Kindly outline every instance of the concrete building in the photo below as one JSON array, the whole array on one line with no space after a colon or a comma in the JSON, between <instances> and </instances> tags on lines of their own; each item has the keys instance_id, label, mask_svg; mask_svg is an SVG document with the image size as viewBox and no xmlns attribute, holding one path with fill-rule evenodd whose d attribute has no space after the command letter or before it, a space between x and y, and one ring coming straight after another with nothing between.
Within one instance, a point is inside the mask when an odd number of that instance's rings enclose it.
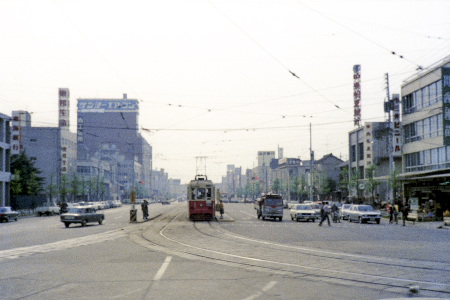
<instances>
[{"instance_id":1,"label":"concrete building","mask_svg":"<svg viewBox=\"0 0 450 300\"><path fill-rule=\"evenodd\" d=\"M275 158L275 151L258 151L257 156L257 162L258 164L254 173L259 179L260 184L263 193L268 193L270 190L272 182L271 171L271 163Z\"/></svg>"},{"instance_id":2,"label":"concrete building","mask_svg":"<svg viewBox=\"0 0 450 300\"><path fill-rule=\"evenodd\" d=\"M403 166L402 180L404 184L404 198L409 200L412 209L421 211L432 216L442 217L442 212L450 208L450 70L450 55L439 62L405 80L401 87L402 110Z\"/></svg>"},{"instance_id":3,"label":"concrete building","mask_svg":"<svg viewBox=\"0 0 450 300\"><path fill-rule=\"evenodd\" d=\"M23 149L28 157L35 162L35 167L43 173L39 175L45 178L44 185L44 190L50 183L59 184L61 180L61 176L65 174L69 176L76 172L77 156L77 151L76 134L69 131L65 128L51 127L37 127L27 126L21 128L23 137Z\"/></svg>"},{"instance_id":4,"label":"concrete building","mask_svg":"<svg viewBox=\"0 0 450 300\"><path fill-rule=\"evenodd\" d=\"M150 196L152 188L151 184L152 168L152 148L148 142L144 139L140 132L139 125L139 101L135 99L128 99L125 93L122 99L78 99L77 108L78 134L78 153L79 157L94 157L105 156L98 153L104 150L104 146L113 147L124 157L119 163L118 168L119 174L117 178L119 182L121 190L119 193L122 198L129 194L132 188L141 187L144 198Z\"/></svg>"},{"instance_id":5,"label":"concrete building","mask_svg":"<svg viewBox=\"0 0 450 300\"><path fill-rule=\"evenodd\" d=\"M11 144L11 117L0 113L0 206L10 206L10 183L11 179L10 166Z\"/></svg>"},{"instance_id":6,"label":"concrete building","mask_svg":"<svg viewBox=\"0 0 450 300\"><path fill-rule=\"evenodd\" d=\"M390 201L389 197L388 182L391 171L394 171L394 167L390 167L389 149L390 145L389 138L390 131L390 122L367 122L362 126L349 132L349 158L348 165L350 186L349 189L349 201L354 202L359 202L372 197L368 184L367 170L372 166L374 169L374 179L380 182L380 185L376 188L375 197L381 201ZM401 167L401 154L393 154L393 160L395 164L395 169L400 173Z\"/></svg>"}]
</instances>

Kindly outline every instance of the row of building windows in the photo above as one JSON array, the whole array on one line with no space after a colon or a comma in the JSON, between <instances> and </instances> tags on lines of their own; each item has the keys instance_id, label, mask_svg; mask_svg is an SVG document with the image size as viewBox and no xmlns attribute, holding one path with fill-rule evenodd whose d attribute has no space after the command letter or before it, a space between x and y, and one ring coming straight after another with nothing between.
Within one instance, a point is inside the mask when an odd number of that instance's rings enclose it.
<instances>
[{"instance_id":1,"label":"row of building windows","mask_svg":"<svg viewBox=\"0 0 450 300\"><path fill-rule=\"evenodd\" d=\"M413 123L404 125L403 128L404 143L408 143L443 135L442 125L443 123L443 115L439 114Z\"/></svg>"},{"instance_id":2,"label":"row of building windows","mask_svg":"<svg viewBox=\"0 0 450 300\"><path fill-rule=\"evenodd\" d=\"M364 144L359 142L356 149L356 145L352 145L350 149L350 158L352 162L355 162L357 157L359 161L364 159Z\"/></svg>"},{"instance_id":3,"label":"row of building windows","mask_svg":"<svg viewBox=\"0 0 450 300\"><path fill-rule=\"evenodd\" d=\"M408 114L416 112L421 110L434 104L442 101L442 82L443 81L439 80L412 93L403 97L402 99L403 111L404 114Z\"/></svg>"},{"instance_id":4,"label":"row of building windows","mask_svg":"<svg viewBox=\"0 0 450 300\"><path fill-rule=\"evenodd\" d=\"M429 170L434 170L441 169L450 168L450 146L446 146L444 147L436 148L413 153L404 155L404 160L405 168L406 172L422 171Z\"/></svg>"}]
</instances>

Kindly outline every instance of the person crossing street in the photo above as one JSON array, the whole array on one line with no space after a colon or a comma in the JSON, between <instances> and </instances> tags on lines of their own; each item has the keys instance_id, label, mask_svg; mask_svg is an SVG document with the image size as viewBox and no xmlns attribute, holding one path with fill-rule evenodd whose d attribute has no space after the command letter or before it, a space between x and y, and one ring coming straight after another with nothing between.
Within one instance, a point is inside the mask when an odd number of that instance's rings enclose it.
<instances>
[{"instance_id":1,"label":"person crossing street","mask_svg":"<svg viewBox=\"0 0 450 300\"><path fill-rule=\"evenodd\" d=\"M319 226L322 226L322 224L327 218L328 225L331 226L330 221L329 215L330 211L330 208L327 201L322 204L321 213L322 218L319 224Z\"/></svg>"}]
</instances>

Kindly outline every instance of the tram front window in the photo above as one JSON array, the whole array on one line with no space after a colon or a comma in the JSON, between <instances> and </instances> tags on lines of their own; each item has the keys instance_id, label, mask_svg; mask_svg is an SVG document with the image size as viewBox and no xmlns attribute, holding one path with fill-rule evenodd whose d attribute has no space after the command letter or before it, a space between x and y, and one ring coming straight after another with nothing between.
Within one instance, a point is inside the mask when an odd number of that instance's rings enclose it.
<instances>
[{"instance_id":1,"label":"tram front window","mask_svg":"<svg viewBox=\"0 0 450 300\"><path fill-rule=\"evenodd\" d=\"M205 192L206 194L205 188L198 188L197 191L197 199L203 199L205 196Z\"/></svg>"},{"instance_id":2,"label":"tram front window","mask_svg":"<svg viewBox=\"0 0 450 300\"><path fill-rule=\"evenodd\" d=\"M212 193L212 189L211 188L207 188L207 199L211 199Z\"/></svg>"}]
</instances>

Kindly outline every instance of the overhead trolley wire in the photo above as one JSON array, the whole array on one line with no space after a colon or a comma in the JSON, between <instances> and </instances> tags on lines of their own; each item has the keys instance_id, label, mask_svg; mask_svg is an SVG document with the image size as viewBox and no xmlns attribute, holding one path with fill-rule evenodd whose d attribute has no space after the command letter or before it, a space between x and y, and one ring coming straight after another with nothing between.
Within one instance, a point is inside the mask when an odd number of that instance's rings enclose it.
<instances>
[{"instance_id":1,"label":"overhead trolley wire","mask_svg":"<svg viewBox=\"0 0 450 300\"><path fill-rule=\"evenodd\" d=\"M332 104L336 108L344 111L343 109L333 102L328 98L322 94L316 89L309 84L303 79L288 67L279 59L264 47L255 39L247 32L233 20L211 1L209 0L210 5L212 6L220 13L234 26L250 40L261 49L269 56L281 66L285 69L295 78L299 80L303 83L309 88L317 94Z\"/></svg>"},{"instance_id":2,"label":"overhead trolley wire","mask_svg":"<svg viewBox=\"0 0 450 300\"><path fill-rule=\"evenodd\" d=\"M396 56L416 66L418 71L419 70L423 70L424 68L420 65L408 59L401 54L396 52L395 50L390 49L379 43L373 40L351 28L341 23L319 11L309 6L298 0L291 0L294 2L316 13L325 18L342 27L363 39L385 50L391 54Z\"/></svg>"}]
</instances>

